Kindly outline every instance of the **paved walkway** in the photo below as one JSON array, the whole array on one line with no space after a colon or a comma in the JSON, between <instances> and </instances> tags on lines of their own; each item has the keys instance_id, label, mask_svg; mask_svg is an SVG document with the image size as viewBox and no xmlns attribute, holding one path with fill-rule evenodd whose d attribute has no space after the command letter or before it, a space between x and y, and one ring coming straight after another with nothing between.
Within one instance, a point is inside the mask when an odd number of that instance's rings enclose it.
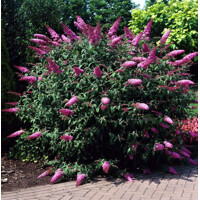
<instances>
[{"instance_id":1,"label":"paved walkway","mask_svg":"<svg viewBox=\"0 0 200 200\"><path fill-rule=\"evenodd\" d=\"M75 181L68 182L34 187L25 189L22 189L10 192L3 192L1 198L3 200L154 200L198 200L198 170L197 166L186 165L176 167L176 169L180 175L173 175L161 173L157 172L150 175L135 174L136 177L134 183L131 183L121 179L112 179L96 178L93 182L81 185L78 187L75 186Z\"/></svg>"}]
</instances>

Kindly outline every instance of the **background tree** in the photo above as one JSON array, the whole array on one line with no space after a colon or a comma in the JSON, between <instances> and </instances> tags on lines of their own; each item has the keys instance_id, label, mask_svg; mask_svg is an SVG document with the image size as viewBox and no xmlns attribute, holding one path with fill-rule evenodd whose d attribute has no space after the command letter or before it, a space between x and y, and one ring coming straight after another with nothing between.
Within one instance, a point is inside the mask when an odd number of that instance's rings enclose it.
<instances>
[{"instance_id":1,"label":"background tree","mask_svg":"<svg viewBox=\"0 0 200 200\"><path fill-rule=\"evenodd\" d=\"M153 5L159 1L155 0L145 0L145 9L148 7ZM166 5L169 1L170 0L162 0L162 3L163 1Z\"/></svg>"}]
</instances>

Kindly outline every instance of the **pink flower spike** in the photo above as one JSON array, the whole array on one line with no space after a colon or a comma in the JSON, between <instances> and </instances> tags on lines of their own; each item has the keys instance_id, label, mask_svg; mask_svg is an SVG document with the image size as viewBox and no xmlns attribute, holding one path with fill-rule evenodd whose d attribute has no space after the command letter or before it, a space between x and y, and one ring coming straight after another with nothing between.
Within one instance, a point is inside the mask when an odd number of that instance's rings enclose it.
<instances>
[{"instance_id":1,"label":"pink flower spike","mask_svg":"<svg viewBox=\"0 0 200 200\"><path fill-rule=\"evenodd\" d=\"M45 24L44 26L45 26L53 39L54 40L56 41L61 40L58 34L51 28Z\"/></svg>"},{"instance_id":2,"label":"pink flower spike","mask_svg":"<svg viewBox=\"0 0 200 200\"><path fill-rule=\"evenodd\" d=\"M163 142L166 148L173 148L173 144L169 143L171 142L165 141Z\"/></svg>"},{"instance_id":3,"label":"pink flower spike","mask_svg":"<svg viewBox=\"0 0 200 200\"><path fill-rule=\"evenodd\" d=\"M61 37L64 42L69 43L70 43L70 39L68 38L63 34L62 33Z\"/></svg>"},{"instance_id":4,"label":"pink flower spike","mask_svg":"<svg viewBox=\"0 0 200 200\"><path fill-rule=\"evenodd\" d=\"M175 175L179 175L177 171L171 166L169 168L169 173L171 173Z\"/></svg>"},{"instance_id":5,"label":"pink flower spike","mask_svg":"<svg viewBox=\"0 0 200 200\"><path fill-rule=\"evenodd\" d=\"M187 148L183 147L182 150L183 151L187 153L188 154L192 154L191 151L190 152Z\"/></svg>"},{"instance_id":6,"label":"pink flower spike","mask_svg":"<svg viewBox=\"0 0 200 200\"><path fill-rule=\"evenodd\" d=\"M167 155L171 155L173 153L171 151L167 150L165 150L165 154Z\"/></svg>"},{"instance_id":7,"label":"pink flower spike","mask_svg":"<svg viewBox=\"0 0 200 200\"><path fill-rule=\"evenodd\" d=\"M56 41L52 41L51 43L53 47L54 46L57 47L61 45L60 43Z\"/></svg>"},{"instance_id":8,"label":"pink flower spike","mask_svg":"<svg viewBox=\"0 0 200 200\"><path fill-rule=\"evenodd\" d=\"M51 179L50 182L50 183L54 183L56 181L63 175L64 175L64 173L61 168L59 168Z\"/></svg>"},{"instance_id":9,"label":"pink flower spike","mask_svg":"<svg viewBox=\"0 0 200 200\"><path fill-rule=\"evenodd\" d=\"M84 72L84 70L77 67L72 68L74 69L75 75L75 76L79 76L79 74Z\"/></svg>"},{"instance_id":10,"label":"pink flower spike","mask_svg":"<svg viewBox=\"0 0 200 200\"><path fill-rule=\"evenodd\" d=\"M146 59L146 60L138 64L138 67L141 67L145 69L151 64L155 61L151 59Z\"/></svg>"},{"instance_id":11,"label":"pink flower spike","mask_svg":"<svg viewBox=\"0 0 200 200\"><path fill-rule=\"evenodd\" d=\"M124 176L126 180L130 182L134 182L132 178L134 178L134 175L132 174L125 174Z\"/></svg>"},{"instance_id":12,"label":"pink flower spike","mask_svg":"<svg viewBox=\"0 0 200 200\"><path fill-rule=\"evenodd\" d=\"M191 53L187 55L183 58L183 60L188 61L189 61L198 55L198 52L193 52L195 53Z\"/></svg>"},{"instance_id":13,"label":"pink flower spike","mask_svg":"<svg viewBox=\"0 0 200 200\"><path fill-rule=\"evenodd\" d=\"M116 34L117 31L120 23L121 17L121 15L114 23L110 29L109 28L108 34L110 37Z\"/></svg>"},{"instance_id":14,"label":"pink flower spike","mask_svg":"<svg viewBox=\"0 0 200 200\"><path fill-rule=\"evenodd\" d=\"M121 37L117 37L113 39L112 39L110 43L107 45L114 47L120 42L122 38Z\"/></svg>"},{"instance_id":15,"label":"pink flower spike","mask_svg":"<svg viewBox=\"0 0 200 200\"><path fill-rule=\"evenodd\" d=\"M163 150L164 149L164 145L160 144L161 143L156 143L155 149L152 151L156 151Z\"/></svg>"},{"instance_id":16,"label":"pink flower spike","mask_svg":"<svg viewBox=\"0 0 200 200\"><path fill-rule=\"evenodd\" d=\"M15 132L8 136L6 137L9 138L16 137L22 135L20 134L27 132L25 131L21 129L21 130Z\"/></svg>"},{"instance_id":17,"label":"pink flower spike","mask_svg":"<svg viewBox=\"0 0 200 200\"><path fill-rule=\"evenodd\" d=\"M76 34L63 23L61 23L61 24L66 35L70 37L70 42L75 39L79 39L78 35L77 37Z\"/></svg>"},{"instance_id":18,"label":"pink flower spike","mask_svg":"<svg viewBox=\"0 0 200 200\"><path fill-rule=\"evenodd\" d=\"M127 61L122 64L121 65L121 66L125 67L126 70L129 66L130 67L137 65L137 63L133 61Z\"/></svg>"},{"instance_id":19,"label":"pink flower spike","mask_svg":"<svg viewBox=\"0 0 200 200\"><path fill-rule=\"evenodd\" d=\"M66 116L73 115L74 113L74 111L67 109L60 109L59 112Z\"/></svg>"},{"instance_id":20,"label":"pink flower spike","mask_svg":"<svg viewBox=\"0 0 200 200\"><path fill-rule=\"evenodd\" d=\"M176 84L177 85L183 86L187 86L191 84L192 86L194 83L195 82L188 80L179 80L181 81L177 81Z\"/></svg>"},{"instance_id":21,"label":"pink flower spike","mask_svg":"<svg viewBox=\"0 0 200 200\"><path fill-rule=\"evenodd\" d=\"M18 80L21 81L27 81L29 85L30 84L31 84L37 81L37 78L34 76L24 76Z\"/></svg>"},{"instance_id":22,"label":"pink flower spike","mask_svg":"<svg viewBox=\"0 0 200 200\"><path fill-rule=\"evenodd\" d=\"M162 37L160 40L160 44L165 45L166 41L170 34L171 30L168 30Z\"/></svg>"},{"instance_id":23,"label":"pink flower spike","mask_svg":"<svg viewBox=\"0 0 200 200\"><path fill-rule=\"evenodd\" d=\"M130 29L125 26L124 25L124 30L125 36L128 40L129 39L130 42L134 37L134 36Z\"/></svg>"},{"instance_id":24,"label":"pink flower spike","mask_svg":"<svg viewBox=\"0 0 200 200\"><path fill-rule=\"evenodd\" d=\"M15 68L24 73L31 71L27 68L22 66L18 66L14 65Z\"/></svg>"},{"instance_id":25,"label":"pink flower spike","mask_svg":"<svg viewBox=\"0 0 200 200\"><path fill-rule=\"evenodd\" d=\"M17 113L20 109L18 108L10 108L1 110L3 112Z\"/></svg>"},{"instance_id":26,"label":"pink flower spike","mask_svg":"<svg viewBox=\"0 0 200 200\"><path fill-rule=\"evenodd\" d=\"M130 155L129 156L130 160L133 160L134 156L132 154Z\"/></svg>"},{"instance_id":27,"label":"pink flower spike","mask_svg":"<svg viewBox=\"0 0 200 200\"><path fill-rule=\"evenodd\" d=\"M36 132L26 138L27 139L35 139L43 135L42 134L42 133L38 131L39 132Z\"/></svg>"},{"instance_id":28,"label":"pink flower spike","mask_svg":"<svg viewBox=\"0 0 200 200\"><path fill-rule=\"evenodd\" d=\"M188 133L193 137L197 137L198 139L198 134L191 131Z\"/></svg>"},{"instance_id":29,"label":"pink flower spike","mask_svg":"<svg viewBox=\"0 0 200 200\"><path fill-rule=\"evenodd\" d=\"M134 48L137 48L139 42L142 36L143 32L140 33L133 39L131 44L136 47Z\"/></svg>"},{"instance_id":30,"label":"pink flower spike","mask_svg":"<svg viewBox=\"0 0 200 200\"><path fill-rule=\"evenodd\" d=\"M35 51L36 54L40 55L40 57L43 57L43 55L48 53L48 51L44 50L40 50L42 49L38 48L28 45L29 48Z\"/></svg>"},{"instance_id":31,"label":"pink flower spike","mask_svg":"<svg viewBox=\"0 0 200 200\"><path fill-rule=\"evenodd\" d=\"M39 179L48 175L51 173L51 170L49 169L47 170L37 177L37 179Z\"/></svg>"},{"instance_id":32,"label":"pink flower spike","mask_svg":"<svg viewBox=\"0 0 200 200\"><path fill-rule=\"evenodd\" d=\"M44 40L50 43L51 43L50 37L49 39L47 36L46 36L42 34L34 34L34 37L36 37L40 39Z\"/></svg>"},{"instance_id":33,"label":"pink flower spike","mask_svg":"<svg viewBox=\"0 0 200 200\"><path fill-rule=\"evenodd\" d=\"M100 68L99 67L95 67L94 72L94 73L96 77L97 78L101 78L102 74L102 72Z\"/></svg>"},{"instance_id":34,"label":"pink flower spike","mask_svg":"<svg viewBox=\"0 0 200 200\"><path fill-rule=\"evenodd\" d=\"M101 105L101 110L105 110L108 106L106 105Z\"/></svg>"},{"instance_id":35,"label":"pink flower spike","mask_svg":"<svg viewBox=\"0 0 200 200\"><path fill-rule=\"evenodd\" d=\"M15 106L19 105L18 104L18 102L6 102L5 104Z\"/></svg>"},{"instance_id":36,"label":"pink flower spike","mask_svg":"<svg viewBox=\"0 0 200 200\"><path fill-rule=\"evenodd\" d=\"M70 106L74 104L78 101L78 96L73 96L67 103L65 106Z\"/></svg>"},{"instance_id":37,"label":"pink flower spike","mask_svg":"<svg viewBox=\"0 0 200 200\"><path fill-rule=\"evenodd\" d=\"M174 57L180 54L182 54L186 51L184 50L176 50L172 51L170 53L166 54L166 57Z\"/></svg>"},{"instance_id":38,"label":"pink flower spike","mask_svg":"<svg viewBox=\"0 0 200 200\"><path fill-rule=\"evenodd\" d=\"M86 176L85 174L77 174L77 178L76 187L79 186L82 181Z\"/></svg>"},{"instance_id":39,"label":"pink flower spike","mask_svg":"<svg viewBox=\"0 0 200 200\"><path fill-rule=\"evenodd\" d=\"M123 69L117 69L118 72L121 73L123 72Z\"/></svg>"},{"instance_id":40,"label":"pink flower spike","mask_svg":"<svg viewBox=\"0 0 200 200\"><path fill-rule=\"evenodd\" d=\"M150 50L149 46L145 43L143 45L143 53L150 52Z\"/></svg>"},{"instance_id":41,"label":"pink flower spike","mask_svg":"<svg viewBox=\"0 0 200 200\"><path fill-rule=\"evenodd\" d=\"M40 39L30 39L31 42L34 42L40 45L48 45L48 42L44 40Z\"/></svg>"},{"instance_id":42,"label":"pink flower spike","mask_svg":"<svg viewBox=\"0 0 200 200\"><path fill-rule=\"evenodd\" d=\"M158 116L161 116L162 114L162 113L154 110L150 111L154 113Z\"/></svg>"},{"instance_id":43,"label":"pink flower spike","mask_svg":"<svg viewBox=\"0 0 200 200\"><path fill-rule=\"evenodd\" d=\"M158 47L154 47L149 54L148 59L152 61L153 62L156 58L156 51Z\"/></svg>"},{"instance_id":44,"label":"pink flower spike","mask_svg":"<svg viewBox=\"0 0 200 200\"><path fill-rule=\"evenodd\" d=\"M142 84L142 80L140 79L128 79L128 83L132 85L133 86L140 84Z\"/></svg>"},{"instance_id":45,"label":"pink flower spike","mask_svg":"<svg viewBox=\"0 0 200 200\"><path fill-rule=\"evenodd\" d=\"M55 73L59 74L63 72L65 70L60 70L60 67L53 61L48 57L45 59L47 60L50 67L51 71L53 71L53 73Z\"/></svg>"},{"instance_id":46,"label":"pink flower spike","mask_svg":"<svg viewBox=\"0 0 200 200\"><path fill-rule=\"evenodd\" d=\"M148 169L143 169L143 173L146 174L151 174L151 171Z\"/></svg>"},{"instance_id":47,"label":"pink flower spike","mask_svg":"<svg viewBox=\"0 0 200 200\"><path fill-rule=\"evenodd\" d=\"M73 136L69 135L64 135L60 137L60 139L66 141L73 140Z\"/></svg>"},{"instance_id":48,"label":"pink flower spike","mask_svg":"<svg viewBox=\"0 0 200 200\"><path fill-rule=\"evenodd\" d=\"M166 124L162 123L160 123L160 126L164 128L169 128Z\"/></svg>"},{"instance_id":49,"label":"pink flower spike","mask_svg":"<svg viewBox=\"0 0 200 200\"><path fill-rule=\"evenodd\" d=\"M180 154L184 156L189 158L191 156L188 154L184 151L179 151Z\"/></svg>"},{"instance_id":50,"label":"pink flower spike","mask_svg":"<svg viewBox=\"0 0 200 200\"><path fill-rule=\"evenodd\" d=\"M141 110L149 110L149 106L147 104L143 103L136 103L135 107L136 105L136 109Z\"/></svg>"},{"instance_id":51,"label":"pink flower spike","mask_svg":"<svg viewBox=\"0 0 200 200\"><path fill-rule=\"evenodd\" d=\"M125 112L128 112L130 110L127 108L123 108L121 109Z\"/></svg>"},{"instance_id":52,"label":"pink flower spike","mask_svg":"<svg viewBox=\"0 0 200 200\"><path fill-rule=\"evenodd\" d=\"M138 62L142 62L148 59L144 57L133 57L132 60Z\"/></svg>"},{"instance_id":53,"label":"pink flower spike","mask_svg":"<svg viewBox=\"0 0 200 200\"><path fill-rule=\"evenodd\" d=\"M110 99L109 98L105 97L104 96L101 100L102 103L107 105L108 103L109 105Z\"/></svg>"},{"instance_id":54,"label":"pink flower spike","mask_svg":"<svg viewBox=\"0 0 200 200\"><path fill-rule=\"evenodd\" d=\"M157 134L160 133L158 131L154 126L153 128L152 126L151 131Z\"/></svg>"},{"instance_id":55,"label":"pink flower spike","mask_svg":"<svg viewBox=\"0 0 200 200\"><path fill-rule=\"evenodd\" d=\"M143 38L148 41L150 38L151 27L152 25L153 19L150 19L150 20L146 26L143 32Z\"/></svg>"},{"instance_id":56,"label":"pink flower spike","mask_svg":"<svg viewBox=\"0 0 200 200\"><path fill-rule=\"evenodd\" d=\"M6 93L11 94L21 97L19 96L22 96L22 94L20 93L10 91Z\"/></svg>"},{"instance_id":57,"label":"pink flower spike","mask_svg":"<svg viewBox=\"0 0 200 200\"><path fill-rule=\"evenodd\" d=\"M171 155L172 158L174 158L182 160L182 158L178 153L174 152L172 152Z\"/></svg>"},{"instance_id":58,"label":"pink flower spike","mask_svg":"<svg viewBox=\"0 0 200 200\"><path fill-rule=\"evenodd\" d=\"M199 164L190 158L188 158L188 161L192 164L197 166Z\"/></svg>"},{"instance_id":59,"label":"pink flower spike","mask_svg":"<svg viewBox=\"0 0 200 200\"><path fill-rule=\"evenodd\" d=\"M163 120L168 123L171 124L173 124L174 123L170 117L166 116L164 116Z\"/></svg>"},{"instance_id":60,"label":"pink flower spike","mask_svg":"<svg viewBox=\"0 0 200 200\"><path fill-rule=\"evenodd\" d=\"M103 169L105 173L108 173L110 166L109 162L107 161L105 161L102 166Z\"/></svg>"}]
</instances>

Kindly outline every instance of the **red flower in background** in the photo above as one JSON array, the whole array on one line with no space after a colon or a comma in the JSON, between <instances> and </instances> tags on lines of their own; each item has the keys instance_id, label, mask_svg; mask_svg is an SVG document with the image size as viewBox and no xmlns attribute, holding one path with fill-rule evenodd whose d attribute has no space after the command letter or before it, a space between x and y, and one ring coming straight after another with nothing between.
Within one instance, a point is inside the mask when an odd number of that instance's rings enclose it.
<instances>
[{"instance_id":1,"label":"red flower in background","mask_svg":"<svg viewBox=\"0 0 200 200\"><path fill-rule=\"evenodd\" d=\"M196 117L192 119L187 118L186 120L182 120L178 127L179 127L179 129L183 131L184 132L186 133L183 135L183 139L185 143L190 142L188 143L193 143L198 141L198 137L195 136L198 134L198 117ZM191 132L195 134L190 134Z\"/></svg>"}]
</instances>

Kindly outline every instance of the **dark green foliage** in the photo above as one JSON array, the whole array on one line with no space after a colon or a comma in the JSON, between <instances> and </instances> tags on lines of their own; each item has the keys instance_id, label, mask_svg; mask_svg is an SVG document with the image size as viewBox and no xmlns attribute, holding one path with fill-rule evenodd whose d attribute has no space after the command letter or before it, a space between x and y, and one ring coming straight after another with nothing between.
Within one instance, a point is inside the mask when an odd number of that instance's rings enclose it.
<instances>
[{"instance_id":1,"label":"dark green foliage","mask_svg":"<svg viewBox=\"0 0 200 200\"><path fill-rule=\"evenodd\" d=\"M146 8L153 5L159 0L145 0L145 9L148 9ZM166 4L170 1L168 0L164 0L161 2L164 2Z\"/></svg>"},{"instance_id":2,"label":"dark green foliage","mask_svg":"<svg viewBox=\"0 0 200 200\"><path fill-rule=\"evenodd\" d=\"M24 55L22 57L22 52L24 51L25 47L22 42L22 40L24 33L22 34L21 30L20 29L20 25L17 16L18 11L23 1L24 0L3 0L1 4L1 12L2 28L4 29L5 33L5 38L7 46L8 51L10 56L10 62L11 66L14 64L23 64L21 63L25 62Z\"/></svg>"},{"instance_id":3,"label":"dark green foliage","mask_svg":"<svg viewBox=\"0 0 200 200\"><path fill-rule=\"evenodd\" d=\"M10 66L9 56L8 51L6 45L4 34L4 31L2 31L1 38L1 104L2 106L1 107L2 109L10 107L13 107L4 104L7 102L17 101L18 100L11 95L7 94L8 91L14 90L15 86L15 84L13 72ZM7 151L10 144L6 138L6 136L12 132L18 125L18 121L15 115L13 114L11 115L7 113L2 113L1 118L1 134L2 148L2 152Z\"/></svg>"}]
</instances>

